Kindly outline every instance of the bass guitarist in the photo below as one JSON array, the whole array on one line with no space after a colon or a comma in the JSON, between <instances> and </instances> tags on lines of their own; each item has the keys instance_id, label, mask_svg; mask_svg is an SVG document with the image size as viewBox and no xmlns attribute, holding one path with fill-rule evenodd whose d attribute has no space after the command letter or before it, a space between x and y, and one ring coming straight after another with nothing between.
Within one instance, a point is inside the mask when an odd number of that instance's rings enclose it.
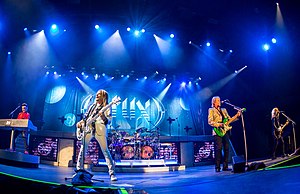
<instances>
[{"instance_id":1,"label":"bass guitarist","mask_svg":"<svg viewBox=\"0 0 300 194\"><path fill-rule=\"evenodd\" d=\"M272 131L274 141L273 150L272 159L276 159L276 154L277 148L279 144L279 140L281 142L282 146L282 157L286 157L284 141L283 135L282 137L283 130L289 123L288 119L284 125L280 124L280 120L279 118L280 112L278 108L276 107L272 109L271 113Z\"/></svg>"},{"instance_id":2,"label":"bass guitarist","mask_svg":"<svg viewBox=\"0 0 300 194\"><path fill-rule=\"evenodd\" d=\"M111 120L112 116L111 115L111 109L109 108L102 113L100 110L107 105L108 105L108 93L104 90L97 90L95 102L90 106L85 114L83 119L77 123L77 128L81 128L83 130L87 127L91 129L91 132L85 134L85 144L83 152L83 157L78 155L79 159L78 161L83 160L84 160L84 154L86 153L88 145L93 135L96 139L100 145L101 149L106 161L108 167L108 171L110 176L111 181L116 181L117 179L115 175L115 164L108 148L107 141L107 125ZM89 124L87 124L89 120L95 116L99 116L95 121ZM83 165L85 161L81 161L80 164ZM83 168L83 166L78 167L78 165L77 164L77 168Z\"/></svg>"},{"instance_id":3,"label":"bass guitarist","mask_svg":"<svg viewBox=\"0 0 300 194\"><path fill-rule=\"evenodd\" d=\"M222 155L222 146L224 146L223 171L228 171L232 170L228 168L229 150L229 145L230 145L228 132L224 129L224 127L228 127L229 123L226 122L228 121L232 122L235 120L242 114L239 111L232 119L225 108L221 108L221 100L219 96L214 96L211 101L211 108L209 108L208 113L208 124L213 127L212 134L214 136L215 144L215 168L216 172L220 172L220 166Z\"/></svg>"}]
</instances>

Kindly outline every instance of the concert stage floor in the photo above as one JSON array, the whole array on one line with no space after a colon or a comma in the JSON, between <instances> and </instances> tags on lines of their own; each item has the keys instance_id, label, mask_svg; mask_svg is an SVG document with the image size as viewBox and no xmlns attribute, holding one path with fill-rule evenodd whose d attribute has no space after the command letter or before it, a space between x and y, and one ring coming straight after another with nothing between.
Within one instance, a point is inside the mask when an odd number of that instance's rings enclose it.
<instances>
[{"instance_id":1,"label":"concert stage floor","mask_svg":"<svg viewBox=\"0 0 300 194\"><path fill-rule=\"evenodd\" d=\"M91 187L75 186L71 184L74 168L70 167L62 167L43 164L40 164L38 168L32 168L18 167L0 164L0 186L2 194L4 189L12 193L93 193L185 193L257 193L299 193L300 189L300 177L299 179L300 169L299 160L300 156L292 156L294 157L280 158L273 160L268 159L252 161L247 164L264 162L266 167L262 169L235 173L229 171L216 173L213 165L190 167L180 170L165 172L134 173L128 172L117 173L118 182L111 182L106 172L93 172L95 181Z\"/></svg>"}]
</instances>

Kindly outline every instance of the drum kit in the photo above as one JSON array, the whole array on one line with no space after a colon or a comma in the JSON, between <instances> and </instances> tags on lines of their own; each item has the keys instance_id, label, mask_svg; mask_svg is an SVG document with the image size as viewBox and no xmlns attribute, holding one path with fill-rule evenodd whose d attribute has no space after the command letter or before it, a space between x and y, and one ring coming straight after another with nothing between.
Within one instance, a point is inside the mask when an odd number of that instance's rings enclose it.
<instances>
[{"instance_id":1,"label":"drum kit","mask_svg":"<svg viewBox=\"0 0 300 194\"><path fill-rule=\"evenodd\" d=\"M109 148L111 153L115 160L119 159L130 160L153 159L158 158L159 142L159 133L155 130L149 130L146 128L139 128L135 130L134 134L130 135L128 132L117 130L111 130L111 133L108 134L109 142Z\"/></svg>"}]
</instances>

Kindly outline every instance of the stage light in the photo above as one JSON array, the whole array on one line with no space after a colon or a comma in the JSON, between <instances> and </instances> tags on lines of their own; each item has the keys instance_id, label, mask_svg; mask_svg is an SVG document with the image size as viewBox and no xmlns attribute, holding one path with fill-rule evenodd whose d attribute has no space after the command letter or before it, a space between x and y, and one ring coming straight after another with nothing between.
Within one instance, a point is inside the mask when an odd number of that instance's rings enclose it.
<instances>
[{"instance_id":1,"label":"stage light","mask_svg":"<svg viewBox=\"0 0 300 194\"><path fill-rule=\"evenodd\" d=\"M136 31L135 29L134 34L136 37L139 36L140 33L137 29Z\"/></svg>"},{"instance_id":2,"label":"stage light","mask_svg":"<svg viewBox=\"0 0 300 194\"><path fill-rule=\"evenodd\" d=\"M275 43L278 41L274 38L272 38L272 43L276 44Z\"/></svg>"},{"instance_id":3,"label":"stage light","mask_svg":"<svg viewBox=\"0 0 300 194\"><path fill-rule=\"evenodd\" d=\"M144 76L145 81L147 78L147 76Z\"/></svg>"},{"instance_id":4,"label":"stage light","mask_svg":"<svg viewBox=\"0 0 300 194\"><path fill-rule=\"evenodd\" d=\"M234 50L229 50L230 53L234 52L232 51Z\"/></svg>"},{"instance_id":5,"label":"stage light","mask_svg":"<svg viewBox=\"0 0 300 194\"><path fill-rule=\"evenodd\" d=\"M127 30L128 32L132 30L131 29L130 27L127 27Z\"/></svg>"},{"instance_id":6,"label":"stage light","mask_svg":"<svg viewBox=\"0 0 300 194\"><path fill-rule=\"evenodd\" d=\"M189 44L192 44L192 41L189 41Z\"/></svg>"},{"instance_id":7,"label":"stage light","mask_svg":"<svg viewBox=\"0 0 300 194\"><path fill-rule=\"evenodd\" d=\"M183 81L181 84L181 87L185 87L186 85L185 81L184 83Z\"/></svg>"},{"instance_id":8,"label":"stage light","mask_svg":"<svg viewBox=\"0 0 300 194\"><path fill-rule=\"evenodd\" d=\"M145 33L145 29L142 29L141 32L144 33Z\"/></svg>"},{"instance_id":9,"label":"stage light","mask_svg":"<svg viewBox=\"0 0 300 194\"><path fill-rule=\"evenodd\" d=\"M210 47L211 45L210 41L209 43L208 41L206 44L207 47Z\"/></svg>"},{"instance_id":10,"label":"stage light","mask_svg":"<svg viewBox=\"0 0 300 194\"><path fill-rule=\"evenodd\" d=\"M51 29L53 30L57 30L58 29L56 24L52 24Z\"/></svg>"},{"instance_id":11,"label":"stage light","mask_svg":"<svg viewBox=\"0 0 300 194\"><path fill-rule=\"evenodd\" d=\"M159 74L159 72L157 71L154 73Z\"/></svg>"},{"instance_id":12,"label":"stage light","mask_svg":"<svg viewBox=\"0 0 300 194\"><path fill-rule=\"evenodd\" d=\"M11 55L11 52L9 50L8 55Z\"/></svg>"},{"instance_id":13,"label":"stage light","mask_svg":"<svg viewBox=\"0 0 300 194\"><path fill-rule=\"evenodd\" d=\"M25 27L24 30L25 31L27 31L29 29Z\"/></svg>"},{"instance_id":14,"label":"stage light","mask_svg":"<svg viewBox=\"0 0 300 194\"><path fill-rule=\"evenodd\" d=\"M125 76L128 78L131 76L129 75Z\"/></svg>"},{"instance_id":15,"label":"stage light","mask_svg":"<svg viewBox=\"0 0 300 194\"><path fill-rule=\"evenodd\" d=\"M95 29L98 30L100 29L100 26L99 25L95 25Z\"/></svg>"},{"instance_id":16,"label":"stage light","mask_svg":"<svg viewBox=\"0 0 300 194\"><path fill-rule=\"evenodd\" d=\"M263 47L264 50L267 51L270 49L270 45L268 44L264 44Z\"/></svg>"},{"instance_id":17,"label":"stage light","mask_svg":"<svg viewBox=\"0 0 300 194\"><path fill-rule=\"evenodd\" d=\"M52 24L51 26L50 33L53 35L57 35L59 33L59 29L57 25L56 24Z\"/></svg>"},{"instance_id":18,"label":"stage light","mask_svg":"<svg viewBox=\"0 0 300 194\"><path fill-rule=\"evenodd\" d=\"M174 38L174 34L170 34L170 38Z\"/></svg>"}]
</instances>

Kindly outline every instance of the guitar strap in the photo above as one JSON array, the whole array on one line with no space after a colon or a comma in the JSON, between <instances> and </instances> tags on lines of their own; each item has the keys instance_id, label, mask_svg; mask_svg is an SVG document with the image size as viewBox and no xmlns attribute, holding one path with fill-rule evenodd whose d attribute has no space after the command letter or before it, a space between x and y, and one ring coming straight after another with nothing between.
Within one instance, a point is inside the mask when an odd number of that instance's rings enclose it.
<instances>
[{"instance_id":1,"label":"guitar strap","mask_svg":"<svg viewBox=\"0 0 300 194\"><path fill-rule=\"evenodd\" d=\"M220 113L222 117L222 121L223 121L225 117L220 107L220 111L217 107L216 110Z\"/></svg>"}]
</instances>

